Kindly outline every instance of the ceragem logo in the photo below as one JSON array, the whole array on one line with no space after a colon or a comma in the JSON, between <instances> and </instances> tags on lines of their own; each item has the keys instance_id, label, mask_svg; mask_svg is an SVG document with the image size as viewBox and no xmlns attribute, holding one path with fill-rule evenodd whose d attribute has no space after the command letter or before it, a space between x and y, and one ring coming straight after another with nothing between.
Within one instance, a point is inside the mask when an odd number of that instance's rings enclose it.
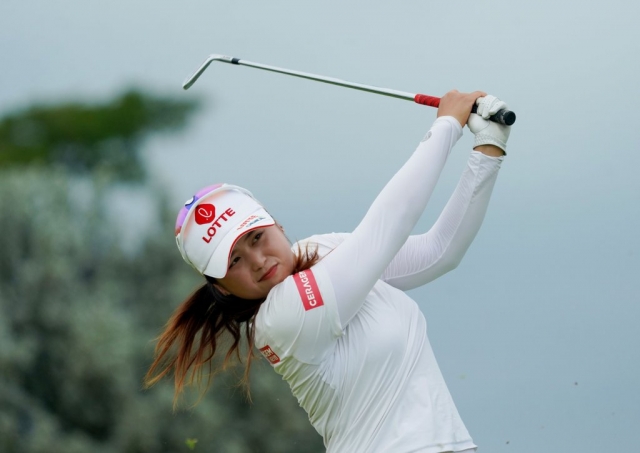
<instances>
[{"instance_id":1,"label":"ceragem logo","mask_svg":"<svg viewBox=\"0 0 640 453\"><path fill-rule=\"evenodd\" d=\"M307 311L324 305L324 303L315 278L313 273L310 269L308 270L299 272L293 276L295 282L303 304L305 311Z\"/></svg>"}]
</instances>

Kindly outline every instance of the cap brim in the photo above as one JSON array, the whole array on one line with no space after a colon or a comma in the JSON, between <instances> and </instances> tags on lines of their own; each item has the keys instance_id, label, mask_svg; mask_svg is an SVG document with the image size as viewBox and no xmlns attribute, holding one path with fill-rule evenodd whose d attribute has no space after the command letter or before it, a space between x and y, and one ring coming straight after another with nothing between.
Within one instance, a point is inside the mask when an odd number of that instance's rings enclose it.
<instances>
[{"instance_id":1,"label":"cap brim","mask_svg":"<svg viewBox=\"0 0 640 453\"><path fill-rule=\"evenodd\" d=\"M242 236L251 231L260 228L275 225L275 221L267 212L264 208L260 207L250 214L222 239L212 255L210 260L202 273L205 275L216 278L223 278L227 273L230 255L235 244Z\"/></svg>"}]
</instances>

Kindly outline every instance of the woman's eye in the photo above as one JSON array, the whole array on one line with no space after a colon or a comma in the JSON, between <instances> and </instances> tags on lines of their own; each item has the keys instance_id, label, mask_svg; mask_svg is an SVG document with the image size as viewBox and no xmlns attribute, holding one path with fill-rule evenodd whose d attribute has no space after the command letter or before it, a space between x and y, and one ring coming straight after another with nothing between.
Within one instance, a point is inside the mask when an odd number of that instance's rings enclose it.
<instances>
[{"instance_id":1,"label":"woman's eye","mask_svg":"<svg viewBox=\"0 0 640 453\"><path fill-rule=\"evenodd\" d=\"M235 265L239 260L240 258L238 257L236 257L232 260L231 261L229 265L229 269Z\"/></svg>"},{"instance_id":2,"label":"woman's eye","mask_svg":"<svg viewBox=\"0 0 640 453\"><path fill-rule=\"evenodd\" d=\"M258 241L262 235L264 233L260 232L258 233L254 236L253 241L254 243Z\"/></svg>"}]
</instances>

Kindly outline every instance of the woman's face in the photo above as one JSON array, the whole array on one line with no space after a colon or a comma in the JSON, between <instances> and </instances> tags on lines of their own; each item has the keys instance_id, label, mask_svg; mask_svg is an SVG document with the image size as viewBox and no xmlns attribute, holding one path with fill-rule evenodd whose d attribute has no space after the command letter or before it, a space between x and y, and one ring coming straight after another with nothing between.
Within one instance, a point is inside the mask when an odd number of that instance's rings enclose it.
<instances>
[{"instance_id":1,"label":"woman's face","mask_svg":"<svg viewBox=\"0 0 640 453\"><path fill-rule=\"evenodd\" d=\"M229 293L244 299L258 299L265 298L271 289L292 274L294 265L294 256L289 242L279 225L268 226L250 231L238 239L232 250L229 260L229 267L225 277L217 280L217 285L224 294Z\"/></svg>"}]
</instances>

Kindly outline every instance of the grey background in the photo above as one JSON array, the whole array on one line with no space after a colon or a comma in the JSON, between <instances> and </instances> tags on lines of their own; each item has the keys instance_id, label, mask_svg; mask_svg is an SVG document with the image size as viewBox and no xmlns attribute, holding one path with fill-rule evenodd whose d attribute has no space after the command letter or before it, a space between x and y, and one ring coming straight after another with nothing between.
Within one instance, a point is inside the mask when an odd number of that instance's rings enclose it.
<instances>
[{"instance_id":1,"label":"grey background","mask_svg":"<svg viewBox=\"0 0 640 453\"><path fill-rule=\"evenodd\" d=\"M133 84L165 93L206 100L206 104L189 129L177 136L153 138L144 147L153 177L175 196L176 208L199 187L221 180L249 187L284 225L293 241L314 233L352 230L379 190L415 148L435 117L435 110L398 100L219 63L212 65L194 87L183 93L180 83L210 53L221 53L273 65L412 92L440 95L453 88L465 91L481 89L502 98L519 114L485 223L460 268L412 294L428 318L430 339L460 412L481 452L590 452L634 450L640 417L638 305L640 198L638 175L640 145L637 134L640 3L630 1L586 2L431 1L213 2L121 1L3 1L0 5L0 113L21 107L37 100L106 99ZM465 129L417 231L430 227L455 185L471 146L472 133ZM142 216L125 218L131 248L135 246L135 231L149 227ZM145 195L131 190L121 193L144 213Z\"/></svg>"}]
</instances>

